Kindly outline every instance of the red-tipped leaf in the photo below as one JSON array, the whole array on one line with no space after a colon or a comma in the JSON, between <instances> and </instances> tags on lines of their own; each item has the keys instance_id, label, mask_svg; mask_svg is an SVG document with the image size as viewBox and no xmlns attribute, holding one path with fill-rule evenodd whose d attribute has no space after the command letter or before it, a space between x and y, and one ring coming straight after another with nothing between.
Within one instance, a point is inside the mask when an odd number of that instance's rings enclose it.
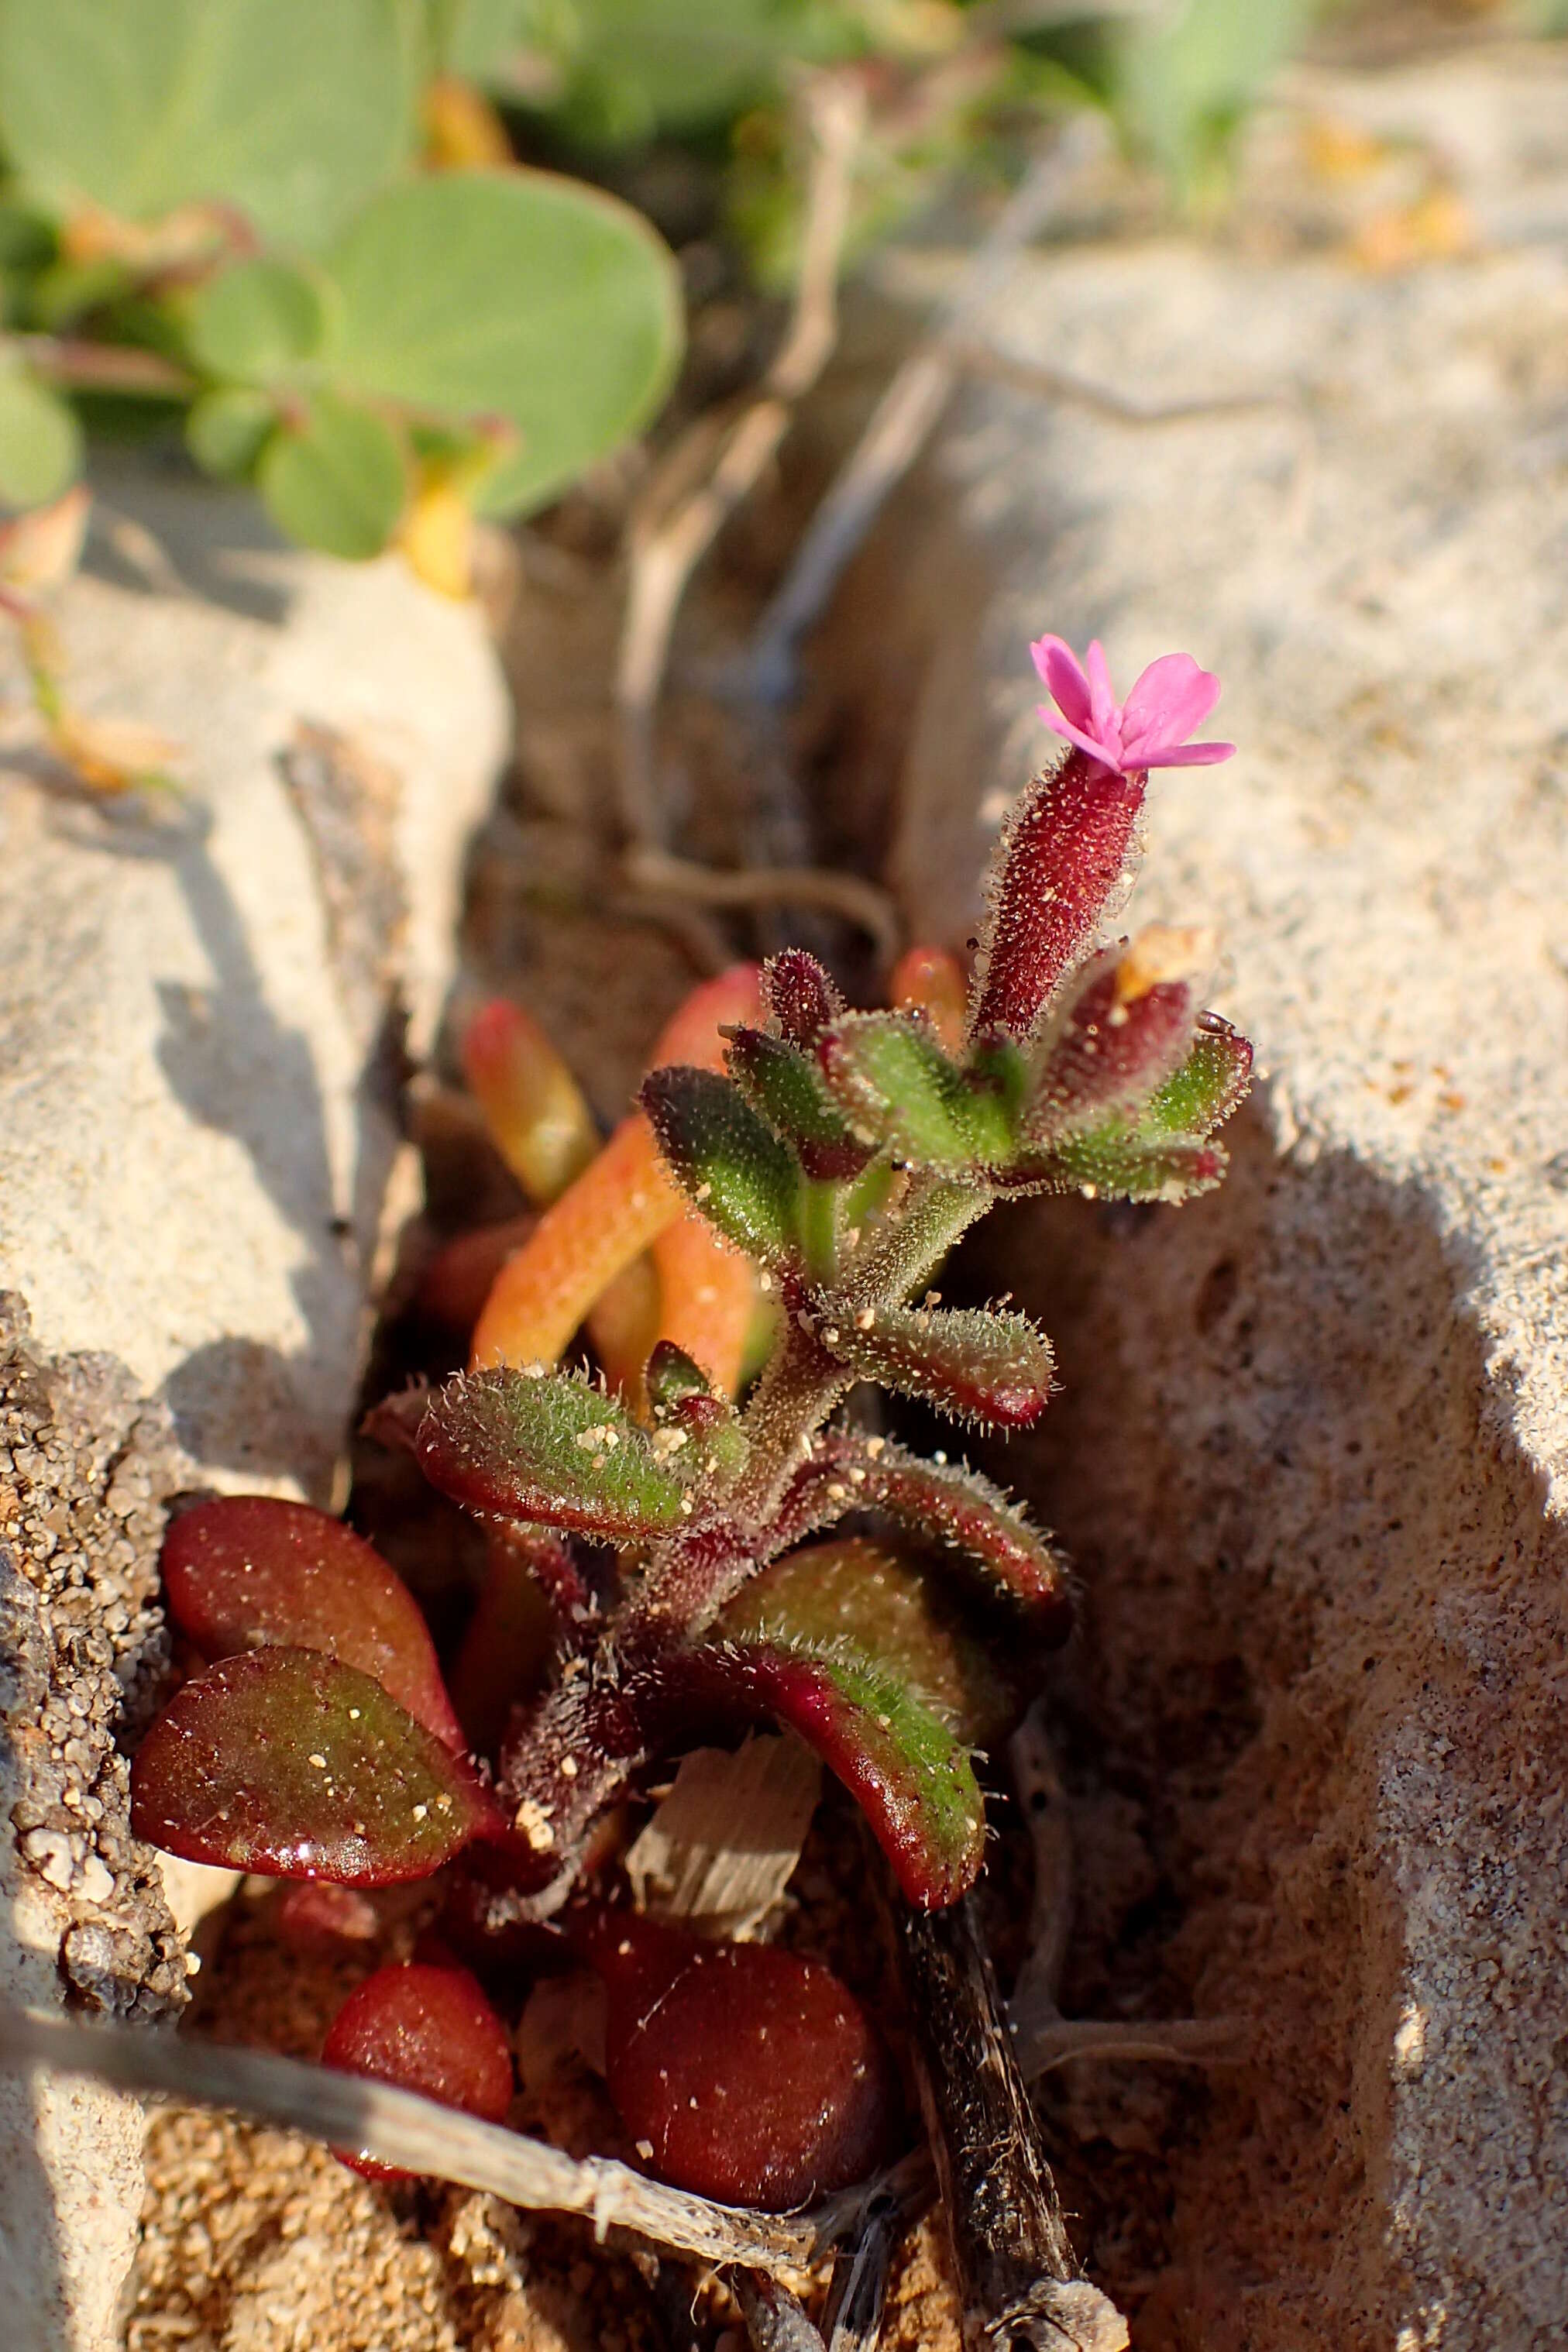
<instances>
[{"instance_id":1,"label":"red-tipped leaf","mask_svg":"<svg viewBox=\"0 0 1568 2352\"><path fill-rule=\"evenodd\" d=\"M966 1749L941 1718L892 1675L847 1644L826 1654L771 1643L708 1643L668 1661L665 1706L680 1702L773 1717L798 1733L855 1795L908 1900L923 1908L943 1907L972 1885L984 1860L984 1808Z\"/></svg>"},{"instance_id":2,"label":"red-tipped leaf","mask_svg":"<svg viewBox=\"0 0 1568 2352\"><path fill-rule=\"evenodd\" d=\"M1130 982L1128 969L1139 950L1125 957L1110 955L1097 961L1050 1038L1033 1086L1024 1127L1037 1147L1116 1110L1142 1105L1178 1070L1191 1044L1197 1006L1194 981L1185 974Z\"/></svg>"},{"instance_id":3,"label":"red-tipped leaf","mask_svg":"<svg viewBox=\"0 0 1568 2352\"><path fill-rule=\"evenodd\" d=\"M1010 1729L1016 1712L1013 1694L923 1564L880 1543L852 1536L805 1547L763 1568L721 1613L717 1630L740 1643L760 1641L828 1655L847 1648L890 1675L963 1740L988 1747Z\"/></svg>"},{"instance_id":4,"label":"red-tipped leaf","mask_svg":"<svg viewBox=\"0 0 1568 2352\"><path fill-rule=\"evenodd\" d=\"M371 1886L427 1877L473 1839L508 1835L507 1820L469 1764L454 1755L368 1675L326 1655L299 1648L270 1647L225 1659L184 1685L145 1737L132 1766L132 1822L136 1835L185 1858L264 1874Z\"/></svg>"},{"instance_id":5,"label":"red-tipped leaf","mask_svg":"<svg viewBox=\"0 0 1568 2352\"><path fill-rule=\"evenodd\" d=\"M349 1996L327 2031L321 2063L336 2071L385 2082L498 2125L505 2121L514 2088L509 2034L474 1977L462 1968L415 1962L379 1969ZM367 2177L388 2179L410 2178L398 2168L340 2149L341 2159Z\"/></svg>"},{"instance_id":6,"label":"red-tipped leaf","mask_svg":"<svg viewBox=\"0 0 1568 2352\"><path fill-rule=\"evenodd\" d=\"M1051 1395L1053 1362L1049 1341L1026 1318L1008 1311L881 1307L853 1318L824 1319L816 1328L820 1343L859 1378L923 1400L953 1417L1005 1427L1027 1426L1039 1417Z\"/></svg>"},{"instance_id":7,"label":"red-tipped leaf","mask_svg":"<svg viewBox=\"0 0 1568 2352\"><path fill-rule=\"evenodd\" d=\"M433 1643L417 1604L395 1571L370 1545L338 1519L305 1505L268 1496L216 1497L183 1513L169 1528L161 1557L170 1613L206 1657L213 1660L276 1643L326 1653L368 1675L456 1753L467 1745L443 1684Z\"/></svg>"},{"instance_id":8,"label":"red-tipped leaf","mask_svg":"<svg viewBox=\"0 0 1568 2352\"><path fill-rule=\"evenodd\" d=\"M805 950L788 949L770 959L763 968L761 982L762 1009L784 1040L800 1048L810 1048L819 1031L844 1010L844 999L823 965Z\"/></svg>"},{"instance_id":9,"label":"red-tipped leaf","mask_svg":"<svg viewBox=\"0 0 1568 2352\"><path fill-rule=\"evenodd\" d=\"M912 1533L957 1550L979 1571L991 1590L1024 1606L1038 1638L1053 1643L1064 1641L1071 1628L1072 1608L1064 1558L997 1487L968 1466L924 1460L881 1438L837 1429L818 1435L810 1460L799 1472L784 1507L804 1533L859 1509L883 1511Z\"/></svg>"}]
</instances>

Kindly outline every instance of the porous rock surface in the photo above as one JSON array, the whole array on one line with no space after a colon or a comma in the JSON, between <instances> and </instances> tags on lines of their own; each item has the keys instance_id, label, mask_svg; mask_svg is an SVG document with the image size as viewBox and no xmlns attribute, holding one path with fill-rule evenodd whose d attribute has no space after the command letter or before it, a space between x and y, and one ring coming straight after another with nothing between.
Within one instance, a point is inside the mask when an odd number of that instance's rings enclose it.
<instances>
[{"instance_id":1,"label":"porous rock surface","mask_svg":"<svg viewBox=\"0 0 1568 2352\"><path fill-rule=\"evenodd\" d=\"M118 1738L144 1723L168 1656L156 1575L165 1503L185 1472L164 1406L144 1402L126 1371L104 1355L48 1361L32 1349L25 1307L15 1294L0 1293L0 1700L7 1735L0 1748L0 1885L7 1927L0 1946L0 1999L31 2008L68 2001L76 2011L156 2022L175 2013L185 1999L185 1950L167 1907L156 1857L129 1834L127 1770ZM114 2340L120 2290L132 2252L141 2192L142 2116L137 2101L89 2084L61 2084L0 2076L0 2257L8 2341L21 2352L80 2352Z\"/></svg>"},{"instance_id":2,"label":"porous rock surface","mask_svg":"<svg viewBox=\"0 0 1568 2352\"><path fill-rule=\"evenodd\" d=\"M352 568L282 547L247 499L216 493L153 461L101 476L85 570L56 599L66 697L88 719L150 728L169 743L180 793L95 801L47 755L6 638L0 657L0 1998L155 2020L184 2000L185 1958L153 1857L130 1839L124 1762L164 1659L155 1566L166 1501L182 1486L269 1487L328 1499L358 1385L372 1271L399 1166L397 1089L409 1060L427 1048L451 972L463 856L505 751L507 702L480 615L423 592L395 560ZM119 2307L142 2200L142 2116L134 2103L84 2085L0 2080L0 2333L21 2352L98 2352L121 2339ZM171 1899L193 1898L194 1866L175 1865Z\"/></svg>"},{"instance_id":3,"label":"porous rock surface","mask_svg":"<svg viewBox=\"0 0 1568 2352\"><path fill-rule=\"evenodd\" d=\"M1068 2097L1113 2182L1161 2098L1142 2235L1104 2212L1091 2252L1134 2313L1134 2343L1172 2352L1281 2352L1311 2341L1415 2352L1547 2352L1568 2312L1568 57L1542 48L1456 58L1404 77L1302 79L1291 106L1259 127L1233 248L1137 236L1036 252L988 325L1016 383L972 386L838 607L842 631L914 710L889 867L916 932L963 938L1002 794L1044 756L1026 640L1102 637L1121 691L1153 656L1184 647L1222 675L1233 764L1153 779L1146 870L1129 919L1216 923L1227 958L1215 1002L1258 1040L1261 1076L1224 1190L1175 1213L1051 1202L994 1220L970 1279L1012 1289L1054 1332L1064 1390L1037 1435L992 1465L1026 1488L1077 1554L1087 1589L1085 1638L1060 1681L1060 1727L1086 1832L1070 2007L1238 2018L1247 2061L1197 2092L1087 2077ZM1424 146L1473 225L1473 250L1384 276L1360 268L1282 153L1324 118ZM1080 390L1026 389L1020 368L1070 373ZM1140 423L1120 403L1187 411Z\"/></svg>"},{"instance_id":4,"label":"porous rock surface","mask_svg":"<svg viewBox=\"0 0 1568 2352\"><path fill-rule=\"evenodd\" d=\"M106 1349L171 1404L182 1443L217 1484L295 1486L325 1499L353 1399L366 1287L396 1143L395 1093L404 1053L426 1050L451 971L464 849L490 797L508 734L505 693L479 613L423 591L395 556L361 567L310 556L276 541L252 501L152 465L102 475L84 571L57 599L67 697L89 720L138 723L170 742L182 793L93 802L43 754L13 709L0 757L0 1271L27 1298L40 1344L55 1353ZM0 667L0 687L20 705L19 676Z\"/></svg>"}]
</instances>

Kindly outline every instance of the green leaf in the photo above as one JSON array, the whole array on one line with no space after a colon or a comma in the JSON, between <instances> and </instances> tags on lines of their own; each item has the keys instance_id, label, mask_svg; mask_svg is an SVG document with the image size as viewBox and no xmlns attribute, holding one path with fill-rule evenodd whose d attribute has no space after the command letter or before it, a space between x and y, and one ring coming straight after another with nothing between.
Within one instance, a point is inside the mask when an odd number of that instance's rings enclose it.
<instances>
[{"instance_id":1,"label":"green leaf","mask_svg":"<svg viewBox=\"0 0 1568 2352\"><path fill-rule=\"evenodd\" d=\"M815 1329L821 1345L861 1379L925 1401L952 1417L1006 1427L1028 1426L1043 1412L1052 1390L1053 1358L1048 1339L1027 1318L1012 1311L881 1307L852 1318L818 1318Z\"/></svg>"},{"instance_id":2,"label":"green leaf","mask_svg":"<svg viewBox=\"0 0 1568 2352\"><path fill-rule=\"evenodd\" d=\"M1149 1100L1140 1120L1140 1132L1150 1137L1175 1136L1203 1139L1230 1116L1246 1095L1249 1085L1253 1055L1250 1042L1215 1014L1204 1014L1195 1041L1184 1063Z\"/></svg>"},{"instance_id":3,"label":"green leaf","mask_svg":"<svg viewBox=\"0 0 1568 2352\"><path fill-rule=\"evenodd\" d=\"M89 202L120 217L147 222L197 200L237 205L269 241L309 247L331 238L353 209L411 160L417 135L405 9L392 0L0 0L0 131L12 165L28 189L65 213Z\"/></svg>"},{"instance_id":4,"label":"green leaf","mask_svg":"<svg viewBox=\"0 0 1568 2352\"><path fill-rule=\"evenodd\" d=\"M277 423L277 406L271 398L262 392L237 386L218 388L201 396L192 406L185 420L185 441L193 457L203 469L222 478L247 478Z\"/></svg>"},{"instance_id":5,"label":"green leaf","mask_svg":"<svg viewBox=\"0 0 1568 2352\"><path fill-rule=\"evenodd\" d=\"M0 500L18 508L44 504L59 496L79 473L83 456L80 426L70 406L20 367L0 365Z\"/></svg>"},{"instance_id":6,"label":"green leaf","mask_svg":"<svg viewBox=\"0 0 1568 2352\"><path fill-rule=\"evenodd\" d=\"M242 383L267 383L287 373L317 351L324 331L323 304L317 284L303 271L274 258L252 257L237 263L207 280L194 299L186 322L186 345L196 364L212 375Z\"/></svg>"},{"instance_id":7,"label":"green leaf","mask_svg":"<svg viewBox=\"0 0 1568 2352\"><path fill-rule=\"evenodd\" d=\"M795 1255L796 1211L802 1177L791 1154L751 1108L734 1083L716 1073L679 1066L654 1072L644 1083L640 1097L668 1166L704 1218L749 1255L768 1265L789 1261Z\"/></svg>"},{"instance_id":8,"label":"green leaf","mask_svg":"<svg viewBox=\"0 0 1568 2352\"><path fill-rule=\"evenodd\" d=\"M1079 1191L1089 1197L1175 1204L1214 1189L1222 1180L1228 1160L1220 1145L1179 1139L1164 1140L1141 1134L1125 1120L1115 1120L1061 1142L1042 1160L1018 1163L1018 1189L1058 1192Z\"/></svg>"},{"instance_id":9,"label":"green leaf","mask_svg":"<svg viewBox=\"0 0 1568 2352\"><path fill-rule=\"evenodd\" d=\"M775 1133L794 1150L807 1175L820 1181L841 1180L860 1173L871 1153L853 1134L831 1098L816 1063L785 1040L758 1028L741 1026L732 1036L727 1059L730 1074Z\"/></svg>"},{"instance_id":10,"label":"green leaf","mask_svg":"<svg viewBox=\"0 0 1568 2352\"><path fill-rule=\"evenodd\" d=\"M342 299L329 330L322 362L342 390L422 407L453 421L499 419L516 438L479 488L478 504L489 514L513 514L539 506L647 423L673 376L681 344L680 289L672 257L644 219L614 197L541 172L453 173L420 179L385 192L364 209L335 248L329 265Z\"/></svg>"},{"instance_id":11,"label":"green leaf","mask_svg":"<svg viewBox=\"0 0 1568 2352\"><path fill-rule=\"evenodd\" d=\"M956 1174L1006 1162L1015 1152L1024 1065L1015 1050L999 1042L989 1047L994 1066L983 1071L962 1068L950 1059L930 1030L907 1013L850 1014L837 1022L819 1047L828 1087L857 1132L912 1165Z\"/></svg>"},{"instance_id":12,"label":"green leaf","mask_svg":"<svg viewBox=\"0 0 1568 2352\"><path fill-rule=\"evenodd\" d=\"M457 1378L435 1395L418 1429L415 1451L431 1484L476 1513L567 1527L614 1538L639 1538L680 1525L689 1507L687 1487L663 1460L658 1446L613 1398L579 1377L523 1372L509 1368Z\"/></svg>"},{"instance_id":13,"label":"green leaf","mask_svg":"<svg viewBox=\"0 0 1568 2352\"><path fill-rule=\"evenodd\" d=\"M1067 1639L1073 1618L1063 1555L1003 1492L966 1465L921 1458L881 1437L835 1428L818 1434L811 1456L796 1474L784 1507L787 1523L802 1534L832 1525L854 1510L883 1512L926 1544L938 1543L962 1555L980 1574L990 1592L1026 1611L1031 1632L1051 1643Z\"/></svg>"},{"instance_id":14,"label":"green leaf","mask_svg":"<svg viewBox=\"0 0 1568 2352\"><path fill-rule=\"evenodd\" d=\"M371 411L322 392L306 403L301 425L280 426L263 449L257 469L257 487L271 516L284 532L303 544L352 561L371 558L385 548L400 519L407 491L404 456L389 425Z\"/></svg>"}]
</instances>

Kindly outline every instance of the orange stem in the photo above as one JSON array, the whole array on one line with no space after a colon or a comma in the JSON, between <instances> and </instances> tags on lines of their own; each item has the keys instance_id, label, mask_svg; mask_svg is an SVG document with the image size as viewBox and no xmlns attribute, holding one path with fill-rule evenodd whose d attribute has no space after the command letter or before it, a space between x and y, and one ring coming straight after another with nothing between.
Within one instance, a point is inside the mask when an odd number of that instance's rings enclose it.
<instances>
[{"instance_id":1,"label":"orange stem","mask_svg":"<svg viewBox=\"0 0 1568 2352\"><path fill-rule=\"evenodd\" d=\"M673 1341L698 1363L716 1390L733 1397L739 1390L756 1296L753 1270L746 1260L721 1242L698 1213L689 1211L660 1234L652 1250L659 1284L659 1309L656 1339Z\"/></svg>"},{"instance_id":2,"label":"orange stem","mask_svg":"<svg viewBox=\"0 0 1568 2352\"><path fill-rule=\"evenodd\" d=\"M470 1360L473 1368L554 1361L604 1291L684 1211L684 1198L662 1165L651 1129L640 1109L623 1120L601 1152L543 1213L531 1237L500 1272L474 1331ZM721 1068L725 1045L720 1026L757 1017L759 973L755 964L737 965L693 992L660 1034L650 1066L674 1063Z\"/></svg>"},{"instance_id":3,"label":"orange stem","mask_svg":"<svg viewBox=\"0 0 1568 2352\"><path fill-rule=\"evenodd\" d=\"M916 944L906 950L893 968L888 993L892 1006L921 1008L930 1017L941 1041L949 1051L955 1052L963 1045L966 1026L968 983L964 969L957 957L945 949Z\"/></svg>"}]
</instances>

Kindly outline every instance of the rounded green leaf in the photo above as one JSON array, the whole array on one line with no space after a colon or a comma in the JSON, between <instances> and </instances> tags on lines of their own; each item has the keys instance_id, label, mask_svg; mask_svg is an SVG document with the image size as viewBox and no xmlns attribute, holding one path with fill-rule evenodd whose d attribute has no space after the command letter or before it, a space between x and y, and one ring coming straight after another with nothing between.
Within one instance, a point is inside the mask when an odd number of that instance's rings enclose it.
<instances>
[{"instance_id":1,"label":"rounded green leaf","mask_svg":"<svg viewBox=\"0 0 1568 2352\"><path fill-rule=\"evenodd\" d=\"M407 488L404 457L392 429L375 414L327 393L309 400L300 425L281 426L261 452L256 484L271 516L284 532L301 543L349 560L373 558L386 546L400 519Z\"/></svg>"},{"instance_id":2,"label":"rounded green leaf","mask_svg":"<svg viewBox=\"0 0 1568 2352\"><path fill-rule=\"evenodd\" d=\"M226 479L247 477L277 422L276 404L266 394L246 387L226 385L204 395L194 404L185 419L185 439L193 458L205 470Z\"/></svg>"},{"instance_id":3,"label":"rounded green leaf","mask_svg":"<svg viewBox=\"0 0 1568 2352\"><path fill-rule=\"evenodd\" d=\"M69 405L20 368L0 368L0 500L14 506L27 507L45 503L61 495L79 471L83 460L80 425Z\"/></svg>"},{"instance_id":4,"label":"rounded green leaf","mask_svg":"<svg viewBox=\"0 0 1568 2352\"><path fill-rule=\"evenodd\" d=\"M672 257L641 215L606 194L541 172L441 174L391 188L366 206L336 247L328 263L341 298L323 351L323 364L342 391L424 409L448 420L496 420L509 430L512 444L480 484L477 501L488 513L515 513L542 504L637 429L651 416L671 379L682 340L679 283Z\"/></svg>"},{"instance_id":5,"label":"rounded green leaf","mask_svg":"<svg viewBox=\"0 0 1568 2352\"><path fill-rule=\"evenodd\" d=\"M270 241L310 247L333 236L350 213L411 158L417 137L406 12L392 0L0 0L0 131L11 164L28 189L64 211L89 202L125 219L152 220L195 201L237 205Z\"/></svg>"},{"instance_id":6,"label":"rounded green leaf","mask_svg":"<svg viewBox=\"0 0 1568 2352\"><path fill-rule=\"evenodd\" d=\"M195 363L213 375L240 383L265 383L285 373L318 349L325 326L319 287L304 272L275 258L253 257L239 262L207 280L194 299L186 320L185 341Z\"/></svg>"}]
</instances>

